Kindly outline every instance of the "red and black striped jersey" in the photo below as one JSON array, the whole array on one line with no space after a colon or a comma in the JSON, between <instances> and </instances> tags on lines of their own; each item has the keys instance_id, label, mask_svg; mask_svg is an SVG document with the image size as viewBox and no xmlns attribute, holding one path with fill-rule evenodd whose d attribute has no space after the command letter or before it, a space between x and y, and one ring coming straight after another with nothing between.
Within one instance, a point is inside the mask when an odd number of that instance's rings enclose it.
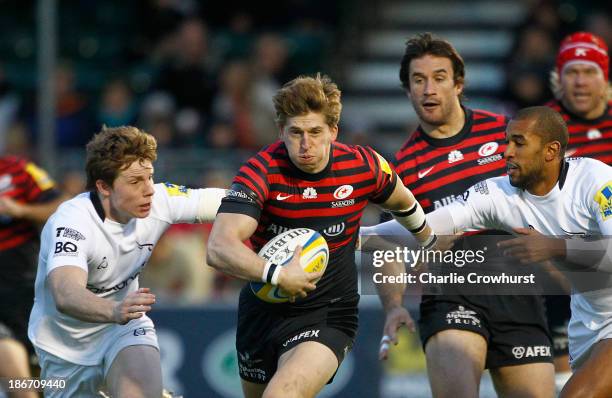
<instances>
[{"instance_id":1,"label":"red and black striped jersey","mask_svg":"<svg viewBox=\"0 0 612 398\"><path fill-rule=\"evenodd\" d=\"M44 202L54 199L58 194L54 188L55 184L45 171L25 159L13 156L0 157L0 196L9 197L19 202L26 203ZM0 215L0 251L14 248L38 236L37 227L27 220L17 220L5 215Z\"/></svg>"},{"instance_id":2,"label":"red and black striped jersey","mask_svg":"<svg viewBox=\"0 0 612 398\"><path fill-rule=\"evenodd\" d=\"M502 158L505 148L505 129L508 121L505 116L481 110L471 110L465 107L465 124L461 131L454 136L442 139L433 138L424 133L420 126L410 137L396 154L392 163L403 183L411 190L427 213L452 202L471 186L487 178L499 176L505 173L505 163Z\"/></svg>"},{"instance_id":3,"label":"red and black striped jersey","mask_svg":"<svg viewBox=\"0 0 612 398\"><path fill-rule=\"evenodd\" d=\"M258 220L258 227L250 239L256 253L271 238L292 228L305 227L316 230L325 237L330 251L329 263L323 278L317 283L317 288L304 299L296 301L293 307L308 308L325 305L331 300L357 295L357 275L354 257L355 247L361 216L368 202L381 203L387 200L393 191L397 177L384 158L368 147L352 146L334 142L330 152L330 160L324 170L315 174L306 173L297 168L290 160L284 142L277 141L248 160L240 169L227 196L223 200L219 212L247 214Z\"/></svg>"},{"instance_id":4,"label":"red and black striped jersey","mask_svg":"<svg viewBox=\"0 0 612 398\"><path fill-rule=\"evenodd\" d=\"M593 120L588 120L574 115L567 110L559 101L553 100L545 105L559 112L567 124L569 133L569 140L566 152L566 157L588 157L597 159L609 165L612 165L612 101L609 102L603 115Z\"/></svg>"}]
</instances>

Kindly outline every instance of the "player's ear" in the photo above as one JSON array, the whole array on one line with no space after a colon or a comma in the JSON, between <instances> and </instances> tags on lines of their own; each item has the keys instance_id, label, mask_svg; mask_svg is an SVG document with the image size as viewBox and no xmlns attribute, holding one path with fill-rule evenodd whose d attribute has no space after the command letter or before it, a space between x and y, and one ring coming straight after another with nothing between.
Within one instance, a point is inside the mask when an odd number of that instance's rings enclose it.
<instances>
[{"instance_id":1,"label":"player's ear","mask_svg":"<svg viewBox=\"0 0 612 398\"><path fill-rule=\"evenodd\" d=\"M463 81L457 81L455 84L455 88L456 94L459 98L462 94L464 89L464 85Z\"/></svg>"},{"instance_id":2,"label":"player's ear","mask_svg":"<svg viewBox=\"0 0 612 398\"><path fill-rule=\"evenodd\" d=\"M99 179L97 180L96 181L96 187L97 191L101 193L102 195L106 197L110 196L112 187L108 185L104 180Z\"/></svg>"},{"instance_id":3,"label":"player's ear","mask_svg":"<svg viewBox=\"0 0 612 398\"><path fill-rule=\"evenodd\" d=\"M332 127L330 127L330 129L332 137L332 141L335 141L337 139L338 131L338 126L336 125Z\"/></svg>"},{"instance_id":4,"label":"player's ear","mask_svg":"<svg viewBox=\"0 0 612 398\"><path fill-rule=\"evenodd\" d=\"M278 126L279 131L278 129L279 136L278 134L278 136L281 141L284 137L284 127L279 125Z\"/></svg>"},{"instance_id":5,"label":"player's ear","mask_svg":"<svg viewBox=\"0 0 612 398\"><path fill-rule=\"evenodd\" d=\"M548 161L552 161L560 157L561 147L561 145L559 141L552 141L546 145L546 151L545 160Z\"/></svg>"}]
</instances>

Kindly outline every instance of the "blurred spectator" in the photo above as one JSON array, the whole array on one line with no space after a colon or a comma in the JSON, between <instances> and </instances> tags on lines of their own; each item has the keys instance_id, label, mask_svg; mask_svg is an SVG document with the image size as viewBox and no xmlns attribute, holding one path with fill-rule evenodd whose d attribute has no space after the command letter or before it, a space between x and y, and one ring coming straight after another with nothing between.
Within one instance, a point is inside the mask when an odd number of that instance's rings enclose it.
<instances>
[{"instance_id":1,"label":"blurred spectator","mask_svg":"<svg viewBox=\"0 0 612 398\"><path fill-rule=\"evenodd\" d=\"M132 93L126 82L120 79L115 79L107 83L103 90L101 102L98 112L98 126L106 125L108 127L116 127L124 125L134 125L137 115L137 107Z\"/></svg>"},{"instance_id":2,"label":"blurred spectator","mask_svg":"<svg viewBox=\"0 0 612 398\"><path fill-rule=\"evenodd\" d=\"M591 13L587 18L585 30L593 33L601 37L604 41L612 46L612 17L609 10L608 13L602 11Z\"/></svg>"},{"instance_id":3,"label":"blurred spectator","mask_svg":"<svg viewBox=\"0 0 612 398\"><path fill-rule=\"evenodd\" d=\"M157 139L159 148L172 146L175 138L174 124L175 114L175 104L173 98L168 94L160 92L156 92L151 94L145 98L141 106L140 117L138 124L146 131L153 135Z\"/></svg>"},{"instance_id":4,"label":"blurred spectator","mask_svg":"<svg viewBox=\"0 0 612 398\"><path fill-rule=\"evenodd\" d=\"M27 157L29 158L34 155L33 151L34 151L30 138L31 134L26 124L22 122L16 122L10 126L6 132L4 153Z\"/></svg>"},{"instance_id":5,"label":"blurred spectator","mask_svg":"<svg viewBox=\"0 0 612 398\"><path fill-rule=\"evenodd\" d=\"M85 95L77 90L75 72L71 64L67 63L63 63L57 67L55 74L56 102L57 119L56 117L56 143L61 147L82 147L89 140L92 131L98 131L93 126L89 105L89 101ZM34 127L35 132L38 128Z\"/></svg>"},{"instance_id":6,"label":"blurred spectator","mask_svg":"<svg viewBox=\"0 0 612 398\"><path fill-rule=\"evenodd\" d=\"M143 57L150 56L151 53L155 53L161 48L166 47L172 32L176 30L180 23L186 16L191 15L195 10L191 7L183 5L184 1L180 0L141 0L138 7L141 15L142 29L141 33L142 37L141 50Z\"/></svg>"},{"instance_id":7,"label":"blurred spectator","mask_svg":"<svg viewBox=\"0 0 612 398\"><path fill-rule=\"evenodd\" d=\"M235 131L230 124L224 123L217 123L212 126L209 132L209 140L208 142L211 147L217 149L229 149L237 147L237 139Z\"/></svg>"},{"instance_id":8,"label":"blurred spectator","mask_svg":"<svg viewBox=\"0 0 612 398\"><path fill-rule=\"evenodd\" d=\"M61 186L62 190L66 197L71 198L85 191L86 189L86 180L85 176L83 172L79 170L71 170L63 173L63 178L61 182Z\"/></svg>"},{"instance_id":9,"label":"blurred spectator","mask_svg":"<svg viewBox=\"0 0 612 398\"><path fill-rule=\"evenodd\" d=\"M214 93L214 77L208 66L208 31L202 20L195 19L189 19L182 23L177 32L174 41L174 45L170 59L166 61L160 72L157 88L172 96L176 103L179 112L189 110L194 112L197 119L194 124L196 129L201 129L207 125ZM189 134L194 134L198 131L190 131Z\"/></svg>"},{"instance_id":10,"label":"blurred spectator","mask_svg":"<svg viewBox=\"0 0 612 398\"><path fill-rule=\"evenodd\" d=\"M217 36L215 43L222 58L226 61L237 59L242 59L248 57L254 39L252 29L253 25L253 21L250 14L239 10L232 15L227 25L229 29L220 31Z\"/></svg>"},{"instance_id":11,"label":"blurred spectator","mask_svg":"<svg viewBox=\"0 0 612 398\"><path fill-rule=\"evenodd\" d=\"M546 101L551 96L548 86L548 73L554 64L555 54L554 42L549 32L544 28L533 26L527 28L520 33L514 49L511 53L507 65L506 99L517 109L525 107L538 105Z\"/></svg>"},{"instance_id":12,"label":"blurred spectator","mask_svg":"<svg viewBox=\"0 0 612 398\"><path fill-rule=\"evenodd\" d=\"M293 76L287 76L287 71L288 49L286 41L280 35L272 33L260 35L256 42L252 58L253 66L254 93L257 97L257 101L269 107L270 112L274 112L272 97L281 87L284 82L289 80Z\"/></svg>"},{"instance_id":13,"label":"blurred spectator","mask_svg":"<svg viewBox=\"0 0 612 398\"><path fill-rule=\"evenodd\" d=\"M0 64L0 153L4 152L9 131L15 122L18 114L20 103L19 97L12 87L10 83L6 78L3 67Z\"/></svg>"},{"instance_id":14,"label":"blurred spectator","mask_svg":"<svg viewBox=\"0 0 612 398\"><path fill-rule=\"evenodd\" d=\"M264 100L255 94L253 83L251 66L245 62L237 61L229 64L224 67L220 80L220 90L215 100L213 108L213 114L216 125L220 123L228 125L233 129L238 147L246 149L257 149L269 144L277 139L278 133L274 120L274 114L268 103L271 99Z\"/></svg>"}]
</instances>

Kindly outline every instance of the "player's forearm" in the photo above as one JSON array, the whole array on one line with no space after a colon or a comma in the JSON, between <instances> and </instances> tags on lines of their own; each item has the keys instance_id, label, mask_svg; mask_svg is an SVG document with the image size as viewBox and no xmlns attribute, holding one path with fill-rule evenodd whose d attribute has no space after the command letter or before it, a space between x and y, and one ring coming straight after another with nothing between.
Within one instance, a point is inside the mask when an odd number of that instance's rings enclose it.
<instances>
[{"instance_id":1,"label":"player's forearm","mask_svg":"<svg viewBox=\"0 0 612 398\"><path fill-rule=\"evenodd\" d=\"M19 218L25 219L39 224L44 224L48 218L67 197L62 196L48 203L34 204L20 204L19 214L15 216Z\"/></svg>"},{"instance_id":2,"label":"player's forearm","mask_svg":"<svg viewBox=\"0 0 612 398\"><path fill-rule=\"evenodd\" d=\"M58 294L54 295L56 302L56 306L59 312L68 315L85 322L100 323L115 323L115 313L114 313L117 303L113 301L99 297L83 287L73 287L64 287Z\"/></svg>"},{"instance_id":3,"label":"player's forearm","mask_svg":"<svg viewBox=\"0 0 612 398\"><path fill-rule=\"evenodd\" d=\"M434 241L434 233L432 229L428 224L423 210L411 191L398 182L396 185L393 193L385 203L383 203L383 207L390 211L393 216L404 228L412 233L421 245L426 246Z\"/></svg>"},{"instance_id":4,"label":"player's forearm","mask_svg":"<svg viewBox=\"0 0 612 398\"><path fill-rule=\"evenodd\" d=\"M238 240L234 241L221 239L209 239L207 251L207 263L214 268L229 275L242 279L252 281L261 281L266 261L258 256L249 248L245 244Z\"/></svg>"}]
</instances>

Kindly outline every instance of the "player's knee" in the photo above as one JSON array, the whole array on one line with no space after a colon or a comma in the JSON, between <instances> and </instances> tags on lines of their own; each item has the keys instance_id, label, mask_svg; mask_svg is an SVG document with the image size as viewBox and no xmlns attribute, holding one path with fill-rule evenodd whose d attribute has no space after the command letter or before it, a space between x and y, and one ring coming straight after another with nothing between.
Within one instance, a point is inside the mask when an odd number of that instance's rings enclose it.
<instances>
[{"instance_id":1,"label":"player's knee","mask_svg":"<svg viewBox=\"0 0 612 398\"><path fill-rule=\"evenodd\" d=\"M0 356L3 360L0 366L0 376L13 375L18 375L24 377L29 375L29 367L27 350L23 344L18 341L11 338L0 339Z\"/></svg>"},{"instance_id":2,"label":"player's knee","mask_svg":"<svg viewBox=\"0 0 612 398\"><path fill-rule=\"evenodd\" d=\"M0 338L0 354L2 354L2 357L23 357L27 356L27 352L24 345L18 341L12 338Z\"/></svg>"}]
</instances>

